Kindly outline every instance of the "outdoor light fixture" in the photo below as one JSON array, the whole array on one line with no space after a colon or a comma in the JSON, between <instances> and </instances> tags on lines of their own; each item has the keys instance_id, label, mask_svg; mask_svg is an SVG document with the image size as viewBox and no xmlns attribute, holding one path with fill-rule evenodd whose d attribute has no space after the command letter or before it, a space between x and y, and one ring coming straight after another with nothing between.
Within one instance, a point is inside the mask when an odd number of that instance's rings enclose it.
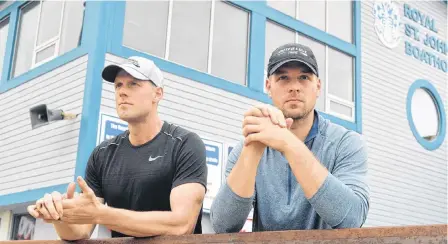
<instances>
[{"instance_id":1,"label":"outdoor light fixture","mask_svg":"<svg viewBox=\"0 0 448 244\"><path fill-rule=\"evenodd\" d=\"M30 108L30 116L32 128L33 129L43 126L50 123L51 121L64 120L69 120L74 119L80 114L77 114L67 113L60 109L52 110L48 109L46 104L41 104Z\"/></svg>"}]
</instances>

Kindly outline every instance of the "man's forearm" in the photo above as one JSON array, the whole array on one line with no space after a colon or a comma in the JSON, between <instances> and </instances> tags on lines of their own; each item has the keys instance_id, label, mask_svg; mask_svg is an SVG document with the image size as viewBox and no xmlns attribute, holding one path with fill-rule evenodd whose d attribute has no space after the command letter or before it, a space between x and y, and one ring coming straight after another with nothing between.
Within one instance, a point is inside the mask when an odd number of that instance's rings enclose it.
<instances>
[{"instance_id":1,"label":"man's forearm","mask_svg":"<svg viewBox=\"0 0 448 244\"><path fill-rule=\"evenodd\" d=\"M171 211L156 211L140 212L122 209L119 209L105 206L100 209L96 223L103 225L112 230L128 235L136 237L144 237L160 235L179 235L192 233L194 229L191 229L187 219L182 214L178 214Z\"/></svg>"},{"instance_id":2,"label":"man's forearm","mask_svg":"<svg viewBox=\"0 0 448 244\"><path fill-rule=\"evenodd\" d=\"M233 167L227 179L226 183L222 185L212 204L210 212L210 216L213 228L216 233L226 233L237 232L241 230L252 207L257 169L265 148L263 144L256 142L243 147L239 158Z\"/></svg>"},{"instance_id":3,"label":"man's forearm","mask_svg":"<svg viewBox=\"0 0 448 244\"><path fill-rule=\"evenodd\" d=\"M63 240L67 240L71 241L74 240L89 239L92 231L95 225L89 224L70 224L58 221L56 222L57 221L53 222L54 227L59 237Z\"/></svg>"},{"instance_id":4,"label":"man's forearm","mask_svg":"<svg viewBox=\"0 0 448 244\"><path fill-rule=\"evenodd\" d=\"M308 199L312 198L322 185L326 178L328 174L328 170L315 158L311 151L309 151L305 144L304 144L298 140L289 144L289 148L285 152L285 156L290 165L291 169L297 180L301 186L305 194Z\"/></svg>"},{"instance_id":5,"label":"man's forearm","mask_svg":"<svg viewBox=\"0 0 448 244\"><path fill-rule=\"evenodd\" d=\"M243 147L242 151L238 160L229 175L227 179L227 183L231 190L236 194L241 197L247 198L253 196L255 187L255 180L258 166L263 154L265 147L262 143L255 142Z\"/></svg>"},{"instance_id":6,"label":"man's forearm","mask_svg":"<svg viewBox=\"0 0 448 244\"><path fill-rule=\"evenodd\" d=\"M361 226L365 220L368 209L368 203L363 200L360 195L356 193L346 185L331 174L328 171L314 156L306 147L304 144L298 146L293 144L294 150L290 150L286 153L286 157L297 180L301 186L307 198L317 213L322 217L325 222L334 228L357 228Z\"/></svg>"}]
</instances>

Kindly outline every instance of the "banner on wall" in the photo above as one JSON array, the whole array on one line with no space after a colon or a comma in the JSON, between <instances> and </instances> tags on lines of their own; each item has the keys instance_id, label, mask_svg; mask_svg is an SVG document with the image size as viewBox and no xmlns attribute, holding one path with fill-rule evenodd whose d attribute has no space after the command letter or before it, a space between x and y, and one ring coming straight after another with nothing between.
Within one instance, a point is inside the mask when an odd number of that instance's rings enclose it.
<instances>
[{"instance_id":1,"label":"banner on wall","mask_svg":"<svg viewBox=\"0 0 448 244\"><path fill-rule=\"evenodd\" d=\"M100 115L99 124L99 130L98 139L97 143L99 144L105 140L111 139L112 138L122 133L128 129L128 123L122 120L117 117L110 115L101 113Z\"/></svg>"},{"instance_id":2,"label":"banner on wall","mask_svg":"<svg viewBox=\"0 0 448 244\"><path fill-rule=\"evenodd\" d=\"M205 212L209 212L213 201L217 194L221 185L222 173L222 153L223 145L222 143L202 138L205 145L206 151L206 159L208 171L207 184L207 190L204 201L203 205L203 209Z\"/></svg>"}]
</instances>

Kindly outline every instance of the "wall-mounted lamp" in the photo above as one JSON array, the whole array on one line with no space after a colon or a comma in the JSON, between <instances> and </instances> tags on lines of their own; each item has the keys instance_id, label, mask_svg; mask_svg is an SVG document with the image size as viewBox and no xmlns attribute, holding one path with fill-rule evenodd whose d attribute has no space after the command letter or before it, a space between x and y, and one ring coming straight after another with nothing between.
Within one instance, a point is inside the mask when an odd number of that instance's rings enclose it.
<instances>
[{"instance_id":1,"label":"wall-mounted lamp","mask_svg":"<svg viewBox=\"0 0 448 244\"><path fill-rule=\"evenodd\" d=\"M41 104L30 108L30 114L32 129L34 129L44 125L48 124L52 121L61 120L67 120L74 119L80 114L77 114L67 113L60 109L52 110L48 109L46 104Z\"/></svg>"}]
</instances>

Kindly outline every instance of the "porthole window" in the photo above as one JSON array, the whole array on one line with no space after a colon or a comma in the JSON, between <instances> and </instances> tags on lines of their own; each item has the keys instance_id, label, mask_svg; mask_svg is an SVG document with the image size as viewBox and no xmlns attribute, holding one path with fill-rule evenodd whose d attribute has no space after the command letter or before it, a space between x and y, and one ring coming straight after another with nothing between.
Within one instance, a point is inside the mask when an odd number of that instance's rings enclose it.
<instances>
[{"instance_id":1,"label":"porthole window","mask_svg":"<svg viewBox=\"0 0 448 244\"><path fill-rule=\"evenodd\" d=\"M442 100L441 100L440 96L434 86L429 82L425 80L416 80L411 86L408 93L407 102L407 112L409 124L412 132L417 141L425 148L429 150L435 150L443 143L446 131L446 118Z\"/></svg>"}]
</instances>

